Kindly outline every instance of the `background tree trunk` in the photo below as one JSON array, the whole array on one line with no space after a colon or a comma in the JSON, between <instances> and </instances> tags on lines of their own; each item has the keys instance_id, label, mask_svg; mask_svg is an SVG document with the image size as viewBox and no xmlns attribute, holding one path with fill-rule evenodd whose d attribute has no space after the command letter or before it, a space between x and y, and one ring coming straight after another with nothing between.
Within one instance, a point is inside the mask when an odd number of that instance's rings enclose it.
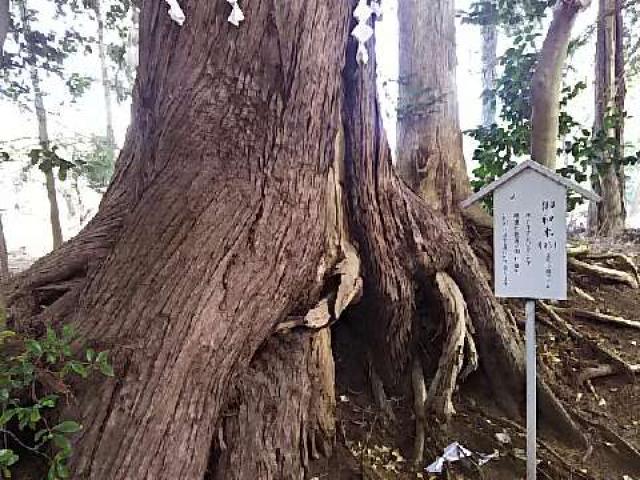
<instances>
[{"instance_id":1,"label":"background tree trunk","mask_svg":"<svg viewBox=\"0 0 640 480\"><path fill-rule=\"evenodd\" d=\"M0 0L0 59L2 58L4 50L3 49L4 45L8 32L9 28L10 8L10 0Z\"/></svg>"},{"instance_id":2,"label":"background tree trunk","mask_svg":"<svg viewBox=\"0 0 640 480\"><path fill-rule=\"evenodd\" d=\"M495 93L496 79L497 53L498 31L496 22L491 18L488 23L481 25L482 47L482 89L483 91L482 126L487 127L491 126L496 120L496 97Z\"/></svg>"},{"instance_id":3,"label":"background tree trunk","mask_svg":"<svg viewBox=\"0 0 640 480\"><path fill-rule=\"evenodd\" d=\"M615 138L619 145L614 152L600 152L597 164L593 166L596 181L592 188L602 196L602 203L592 206L592 212L590 216L590 228L592 232L609 236L618 234L624 229L626 215L624 197L624 168L618 160L624 156L624 104L625 94L622 7L622 0L599 0L595 71L595 109L594 134L604 132L607 137ZM605 122L613 115L619 115L616 124L608 128Z\"/></svg>"},{"instance_id":4,"label":"background tree trunk","mask_svg":"<svg viewBox=\"0 0 640 480\"><path fill-rule=\"evenodd\" d=\"M5 286L9 279L9 275L8 254L2 219L2 215L0 213L0 311L2 314L3 319L5 315ZM4 324L0 326L4 328Z\"/></svg>"},{"instance_id":5,"label":"background tree trunk","mask_svg":"<svg viewBox=\"0 0 640 480\"><path fill-rule=\"evenodd\" d=\"M553 19L549 28L541 51L539 55L535 73L532 80L532 110L531 155L533 160L547 167L556 170L557 142L559 131L559 120L560 98L564 65L566 60L571 33L576 18L579 12L591 0L557 0L554 10Z\"/></svg>"},{"instance_id":6,"label":"background tree trunk","mask_svg":"<svg viewBox=\"0 0 640 480\"><path fill-rule=\"evenodd\" d=\"M9 277L8 254L5 236L4 235L4 229L2 220L2 216L0 213L0 284L6 282Z\"/></svg>"},{"instance_id":7,"label":"background tree trunk","mask_svg":"<svg viewBox=\"0 0 640 480\"><path fill-rule=\"evenodd\" d=\"M102 0L95 0L93 6L96 15L98 39L98 51L100 63L101 74L103 93L105 106L106 126L106 134L105 132L106 145L111 155L114 155L116 146L113 126L111 94L111 84L109 78L109 74L107 66L106 51L106 47L104 37L104 20L100 3Z\"/></svg>"},{"instance_id":8,"label":"background tree trunk","mask_svg":"<svg viewBox=\"0 0 640 480\"><path fill-rule=\"evenodd\" d=\"M39 139L40 144L43 149L49 149L50 145L47 124L47 115L44 103L43 95L40 84L40 80L32 45L29 40L30 36L30 28L27 13L26 0L20 5L23 28L26 30L27 46L29 50L31 58L30 77L33 90L35 111L38 125ZM56 183L53 171L53 166L49 165L45 165L44 172L46 182L46 186L50 209L50 221L52 232L52 240L54 249L58 248L62 243L63 239L60 221L60 217L55 185Z\"/></svg>"},{"instance_id":9,"label":"background tree trunk","mask_svg":"<svg viewBox=\"0 0 640 480\"><path fill-rule=\"evenodd\" d=\"M53 248L57 248L63 243L63 238L60 220L60 216L56 190L56 182L52 165L49 165L44 172L46 184L47 196L49 201ZM50 147L47 124L47 116L44 104L43 95L40 86L39 75L36 67L32 67L31 72L31 78L34 91L34 98L36 114L38 123L39 137L40 145L47 150Z\"/></svg>"},{"instance_id":10,"label":"background tree trunk","mask_svg":"<svg viewBox=\"0 0 640 480\"><path fill-rule=\"evenodd\" d=\"M400 81L399 86L397 141L398 150L397 165L402 177L434 207L447 215L457 211L457 204L471 194L462 147L462 135L460 130L456 89L455 13L454 0L402 0L398 5L400 49L399 72Z\"/></svg>"}]
</instances>

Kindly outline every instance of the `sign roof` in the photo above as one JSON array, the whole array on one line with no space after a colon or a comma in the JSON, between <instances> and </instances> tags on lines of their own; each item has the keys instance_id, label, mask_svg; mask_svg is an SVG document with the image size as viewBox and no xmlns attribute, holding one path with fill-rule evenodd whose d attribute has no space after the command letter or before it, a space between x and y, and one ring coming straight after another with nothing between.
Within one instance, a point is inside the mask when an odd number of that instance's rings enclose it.
<instances>
[{"instance_id":1,"label":"sign roof","mask_svg":"<svg viewBox=\"0 0 640 480\"><path fill-rule=\"evenodd\" d=\"M575 192L592 201L598 202L602 199L596 194L583 188L579 184L560 175L538 163L532 160L527 160L513 168L490 184L484 187L476 193L461 203L462 208L466 208L470 206L492 192L497 188L505 184L525 170L531 169L568 189L574 190Z\"/></svg>"}]
</instances>

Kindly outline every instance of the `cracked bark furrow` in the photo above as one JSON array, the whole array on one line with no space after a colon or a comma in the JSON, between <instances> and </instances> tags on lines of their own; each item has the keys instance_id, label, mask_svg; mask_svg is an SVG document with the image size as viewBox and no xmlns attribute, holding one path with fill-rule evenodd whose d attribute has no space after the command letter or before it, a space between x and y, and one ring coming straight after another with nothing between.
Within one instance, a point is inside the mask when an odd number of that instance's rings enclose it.
<instances>
[{"instance_id":1,"label":"cracked bark furrow","mask_svg":"<svg viewBox=\"0 0 640 480\"><path fill-rule=\"evenodd\" d=\"M335 402L334 385L334 369L330 341L330 331L326 329L318 333L295 333L275 336L269 339L252 362L250 367L232 390L229 404L223 414L222 425L224 445L217 438L207 479L216 480L274 479L285 480L298 480L303 478L310 462L321 454L326 456L330 454L335 430L334 419Z\"/></svg>"}]
</instances>

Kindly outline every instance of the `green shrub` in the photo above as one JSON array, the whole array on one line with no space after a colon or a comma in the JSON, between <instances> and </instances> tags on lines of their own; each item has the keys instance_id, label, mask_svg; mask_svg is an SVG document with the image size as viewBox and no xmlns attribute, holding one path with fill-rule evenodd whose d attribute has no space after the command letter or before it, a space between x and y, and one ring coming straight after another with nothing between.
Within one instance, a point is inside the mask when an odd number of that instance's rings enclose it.
<instances>
[{"instance_id":1,"label":"green shrub","mask_svg":"<svg viewBox=\"0 0 640 480\"><path fill-rule=\"evenodd\" d=\"M75 378L88 378L94 371L106 376L113 376L114 372L108 360L107 352L97 352L89 348L81 350L82 358L72 352L71 344L77 338L71 326L64 326L59 333L49 327L42 339L26 338L9 330L0 331L0 433L4 443L0 449L0 477L11 478L11 474L21 460L22 453L41 456L48 466L47 480L53 480L69 478L68 462L73 452L69 437L83 428L71 418L51 425L52 414L64 396L70 393L69 381Z\"/></svg>"}]
</instances>

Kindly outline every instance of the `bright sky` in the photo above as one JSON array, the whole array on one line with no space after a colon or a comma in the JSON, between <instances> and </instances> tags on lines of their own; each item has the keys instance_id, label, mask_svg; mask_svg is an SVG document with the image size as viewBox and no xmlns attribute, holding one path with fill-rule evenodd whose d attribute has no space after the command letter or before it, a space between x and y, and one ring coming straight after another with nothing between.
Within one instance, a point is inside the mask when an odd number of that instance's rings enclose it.
<instances>
[{"instance_id":1,"label":"bright sky","mask_svg":"<svg viewBox=\"0 0 640 480\"><path fill-rule=\"evenodd\" d=\"M51 242L48 223L48 206L42 176L39 171L22 174L22 166L15 163L2 166L0 180L0 207L2 211L9 250L25 249L30 255L37 256L48 252ZM62 83L56 78L45 78L46 106L49 112L50 135L53 139L68 138L77 135L103 134L105 127L103 98L99 82L95 82L89 92L76 104L70 104L62 89ZM479 122L481 116L480 37L478 26L458 25L458 84L465 88L458 88L461 124L462 129L474 128ZM378 60L380 81L397 78L398 64L396 0L383 0L384 20L377 25ZM20 110L16 105L0 99L0 150L6 149L8 143L23 138L20 144L31 148L36 141L37 129L34 112ZM60 187L59 201L62 209L63 225L67 238L78 230L81 224L79 212L95 211L99 197L85 188L81 188L84 205L78 207L78 196L68 183ZM576 115L587 124L591 124L592 78L594 47L582 48L573 62L578 69L571 73L573 80L584 80L590 88L584 92L576 106ZM68 69L98 78L99 68L97 54L87 56L78 56L70 61ZM129 121L129 104L118 104L113 100L114 126L118 143L122 144ZM395 141L393 113L394 82L389 82L390 87L380 94L386 114L386 124L391 144ZM596 9L593 5L579 19L575 32L580 32L595 21ZM628 140L640 146L640 122L632 117L627 128ZM638 105L640 94L637 84L630 93L629 106ZM51 0L31 0L33 7L50 8ZM474 146L468 140L465 145L465 152L469 163ZM457 9L466 9L472 0L458 0ZM90 21L81 27L89 33L95 27Z\"/></svg>"}]
</instances>

